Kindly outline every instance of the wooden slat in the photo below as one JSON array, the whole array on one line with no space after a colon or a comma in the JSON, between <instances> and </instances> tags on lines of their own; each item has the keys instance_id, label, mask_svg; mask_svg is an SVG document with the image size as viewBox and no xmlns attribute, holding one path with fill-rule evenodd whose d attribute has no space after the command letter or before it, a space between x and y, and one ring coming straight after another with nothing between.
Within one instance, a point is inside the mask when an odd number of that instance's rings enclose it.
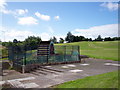
<instances>
[{"instance_id":1,"label":"wooden slat","mask_svg":"<svg viewBox=\"0 0 120 90\"><path fill-rule=\"evenodd\" d=\"M39 45L39 47L49 47L49 45Z\"/></svg>"},{"instance_id":2,"label":"wooden slat","mask_svg":"<svg viewBox=\"0 0 120 90\"><path fill-rule=\"evenodd\" d=\"M47 55L48 57L48 54L38 54L38 56L41 55Z\"/></svg>"},{"instance_id":3,"label":"wooden slat","mask_svg":"<svg viewBox=\"0 0 120 90\"><path fill-rule=\"evenodd\" d=\"M48 54L48 52L38 52L38 54Z\"/></svg>"},{"instance_id":4,"label":"wooden slat","mask_svg":"<svg viewBox=\"0 0 120 90\"><path fill-rule=\"evenodd\" d=\"M38 48L38 50L42 50L47 49L49 50L49 48Z\"/></svg>"},{"instance_id":5,"label":"wooden slat","mask_svg":"<svg viewBox=\"0 0 120 90\"><path fill-rule=\"evenodd\" d=\"M39 45L37 52L37 55L40 56L48 56L49 54L49 44L45 45L47 44L43 44Z\"/></svg>"},{"instance_id":6,"label":"wooden slat","mask_svg":"<svg viewBox=\"0 0 120 90\"><path fill-rule=\"evenodd\" d=\"M41 51L45 52L43 51L48 51L50 50L43 49L42 50L38 50L38 52L40 51L43 52Z\"/></svg>"}]
</instances>

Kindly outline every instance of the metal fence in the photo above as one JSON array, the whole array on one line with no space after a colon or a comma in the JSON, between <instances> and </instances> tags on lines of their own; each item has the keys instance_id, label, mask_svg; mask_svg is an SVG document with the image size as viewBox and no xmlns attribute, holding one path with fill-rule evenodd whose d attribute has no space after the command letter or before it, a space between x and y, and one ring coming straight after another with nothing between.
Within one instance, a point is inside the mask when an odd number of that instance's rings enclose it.
<instances>
[{"instance_id":1,"label":"metal fence","mask_svg":"<svg viewBox=\"0 0 120 90\"><path fill-rule=\"evenodd\" d=\"M61 63L67 62L80 61L80 57L79 46L71 46L69 45L65 46L55 45L54 48L54 52L56 53L52 54L48 54L48 56L44 55L40 56L37 55L37 49L35 50L31 50L29 46L29 49L24 47L25 46L19 46L9 47L8 50L8 59L12 61L13 63L13 68L14 68L19 71L20 71L24 68L26 68L26 66L39 64L41 65L46 64Z\"/></svg>"}]
</instances>

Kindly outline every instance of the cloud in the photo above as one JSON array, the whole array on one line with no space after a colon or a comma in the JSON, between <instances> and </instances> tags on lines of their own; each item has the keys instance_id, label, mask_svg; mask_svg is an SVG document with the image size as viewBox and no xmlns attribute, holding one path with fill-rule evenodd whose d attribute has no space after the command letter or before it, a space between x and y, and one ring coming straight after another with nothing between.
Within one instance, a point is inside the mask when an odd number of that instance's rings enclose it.
<instances>
[{"instance_id":1,"label":"cloud","mask_svg":"<svg viewBox=\"0 0 120 90\"><path fill-rule=\"evenodd\" d=\"M24 38L27 38L29 36L37 36L42 37L40 38L44 41L46 41L50 40L51 37L55 36L57 39L58 42L60 37L64 39L66 35L62 35L58 34L59 35L54 35L49 32L36 33L30 30L24 30L12 29L8 27L4 27L0 26L0 40L5 41L3 40L8 41L13 41L13 39L16 39L22 41L26 39Z\"/></svg>"},{"instance_id":2,"label":"cloud","mask_svg":"<svg viewBox=\"0 0 120 90\"><path fill-rule=\"evenodd\" d=\"M19 13L17 14L22 15L28 13L28 10L27 9L23 10L25 9L16 9L16 13Z\"/></svg>"},{"instance_id":3,"label":"cloud","mask_svg":"<svg viewBox=\"0 0 120 90\"><path fill-rule=\"evenodd\" d=\"M0 12L1 12L5 14L12 13L12 11L11 10L7 10L6 8L7 4L5 0L0 0Z\"/></svg>"},{"instance_id":4,"label":"cloud","mask_svg":"<svg viewBox=\"0 0 120 90\"><path fill-rule=\"evenodd\" d=\"M15 16L23 15L29 12L28 11L27 9L20 9L10 10L6 8L7 4L5 0L0 0L0 12L2 12L4 14L13 14L11 15Z\"/></svg>"},{"instance_id":5,"label":"cloud","mask_svg":"<svg viewBox=\"0 0 120 90\"><path fill-rule=\"evenodd\" d=\"M60 17L59 16L55 16L54 19L56 20L60 20Z\"/></svg>"},{"instance_id":6,"label":"cloud","mask_svg":"<svg viewBox=\"0 0 120 90\"><path fill-rule=\"evenodd\" d=\"M1 12L4 14L10 14L14 16L19 16L24 15L29 12L28 11L27 9L19 9L13 10L9 10L5 8L5 10L4 8Z\"/></svg>"},{"instance_id":7,"label":"cloud","mask_svg":"<svg viewBox=\"0 0 120 90\"><path fill-rule=\"evenodd\" d=\"M44 41L50 40L50 37L52 37L51 33L45 32L39 33L39 34L31 31L29 30L23 30L13 29L6 27L4 27L0 26L0 40L5 41L3 40L8 41L13 41L13 39L16 39L22 41L26 39L24 38L27 38L29 36L37 36L42 37L40 38Z\"/></svg>"},{"instance_id":8,"label":"cloud","mask_svg":"<svg viewBox=\"0 0 120 90\"><path fill-rule=\"evenodd\" d=\"M6 5L7 5L5 0L0 0L0 8L3 9L4 9Z\"/></svg>"},{"instance_id":9,"label":"cloud","mask_svg":"<svg viewBox=\"0 0 120 90\"><path fill-rule=\"evenodd\" d=\"M118 10L118 3L115 3L110 2L106 3L102 3L100 6L104 7L111 11Z\"/></svg>"},{"instance_id":10,"label":"cloud","mask_svg":"<svg viewBox=\"0 0 120 90\"><path fill-rule=\"evenodd\" d=\"M23 18L18 18L18 24L23 25L33 25L38 24L38 23L37 19L36 19L32 17L21 17Z\"/></svg>"},{"instance_id":11,"label":"cloud","mask_svg":"<svg viewBox=\"0 0 120 90\"><path fill-rule=\"evenodd\" d=\"M2 27L2 32L0 29L1 33L0 38L3 42L4 40L7 41L13 41L13 39L21 40L22 41L26 38L29 36L27 35L31 36L35 34L30 31L24 30L25 31L21 30L11 29L10 28ZM9 30L9 31L8 32L8 30ZM4 31L4 32L3 33L3 31Z\"/></svg>"},{"instance_id":12,"label":"cloud","mask_svg":"<svg viewBox=\"0 0 120 90\"><path fill-rule=\"evenodd\" d=\"M97 37L99 36L97 35L101 35L104 39L104 37L114 37L118 36L118 24L107 24L109 25L104 25L91 27L87 29L76 29L72 31L72 34L80 36L80 35L83 36L87 37L88 38L93 38L93 39Z\"/></svg>"},{"instance_id":13,"label":"cloud","mask_svg":"<svg viewBox=\"0 0 120 90\"><path fill-rule=\"evenodd\" d=\"M44 32L40 34L40 36L43 41L46 41L50 40L51 35L48 33Z\"/></svg>"},{"instance_id":14,"label":"cloud","mask_svg":"<svg viewBox=\"0 0 120 90\"><path fill-rule=\"evenodd\" d=\"M5 0L0 0L0 12L4 12L5 10L5 6L6 8L7 4Z\"/></svg>"},{"instance_id":15,"label":"cloud","mask_svg":"<svg viewBox=\"0 0 120 90\"><path fill-rule=\"evenodd\" d=\"M42 20L49 21L50 20L50 16L41 14L38 12L36 12L35 15Z\"/></svg>"}]
</instances>

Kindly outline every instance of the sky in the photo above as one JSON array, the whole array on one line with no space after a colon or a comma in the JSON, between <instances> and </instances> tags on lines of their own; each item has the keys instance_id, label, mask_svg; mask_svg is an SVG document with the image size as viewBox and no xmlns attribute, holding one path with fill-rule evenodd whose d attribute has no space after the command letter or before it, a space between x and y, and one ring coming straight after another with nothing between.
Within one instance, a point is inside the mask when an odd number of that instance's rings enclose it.
<instances>
[{"instance_id":1,"label":"sky","mask_svg":"<svg viewBox=\"0 0 120 90\"><path fill-rule=\"evenodd\" d=\"M29 36L38 36L42 38L42 40L48 40L52 37L54 36L59 40L60 37L65 38L68 32L70 31L73 35L84 36L87 38L91 38L93 39L100 35L104 38L105 37L114 37L118 36L118 3L116 2L5 2L4 0L0 0L0 15L2 18L0 25L0 29L1 33L0 38L3 41L13 41L13 39L21 40L22 41Z\"/></svg>"}]
</instances>

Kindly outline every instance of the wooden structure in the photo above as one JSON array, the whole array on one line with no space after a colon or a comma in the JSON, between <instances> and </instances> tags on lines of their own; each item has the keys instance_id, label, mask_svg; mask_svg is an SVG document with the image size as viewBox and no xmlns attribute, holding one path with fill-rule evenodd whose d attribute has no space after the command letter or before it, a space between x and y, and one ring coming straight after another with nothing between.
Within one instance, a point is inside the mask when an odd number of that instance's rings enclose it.
<instances>
[{"instance_id":1,"label":"wooden structure","mask_svg":"<svg viewBox=\"0 0 120 90\"><path fill-rule=\"evenodd\" d=\"M52 41L41 41L41 42L38 48L37 53L38 58L44 56L46 59L48 64L48 59L51 54L54 54L54 45Z\"/></svg>"}]
</instances>

